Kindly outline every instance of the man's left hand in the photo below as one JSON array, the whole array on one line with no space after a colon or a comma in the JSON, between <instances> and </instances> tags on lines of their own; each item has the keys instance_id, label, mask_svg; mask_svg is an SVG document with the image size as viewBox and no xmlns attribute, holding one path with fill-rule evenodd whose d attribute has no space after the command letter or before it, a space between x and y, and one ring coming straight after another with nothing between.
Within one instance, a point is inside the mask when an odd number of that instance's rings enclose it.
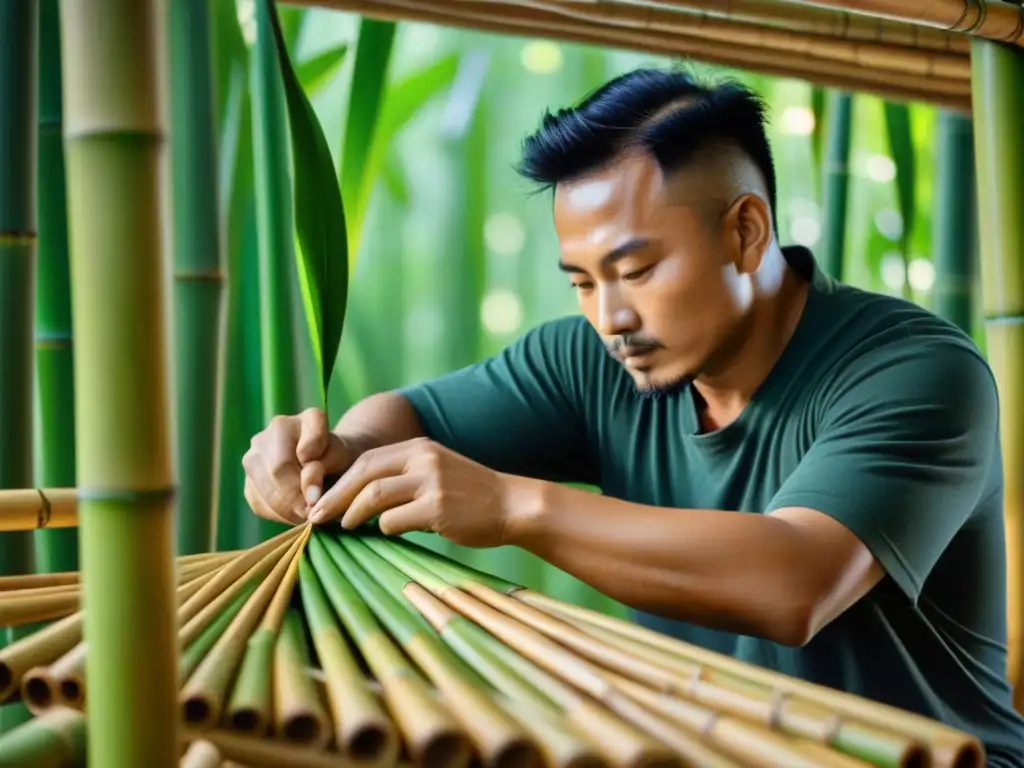
<instances>
[{"instance_id":1,"label":"man's left hand","mask_svg":"<svg viewBox=\"0 0 1024 768\"><path fill-rule=\"evenodd\" d=\"M432 531L457 544L473 547L502 546L509 515L507 508L507 477L473 461L427 438L418 438L364 452L310 511L308 518L312 523L321 524L341 516L341 526L347 529L356 528L380 514L379 527L385 535L397 535L412 531Z\"/></svg>"}]
</instances>

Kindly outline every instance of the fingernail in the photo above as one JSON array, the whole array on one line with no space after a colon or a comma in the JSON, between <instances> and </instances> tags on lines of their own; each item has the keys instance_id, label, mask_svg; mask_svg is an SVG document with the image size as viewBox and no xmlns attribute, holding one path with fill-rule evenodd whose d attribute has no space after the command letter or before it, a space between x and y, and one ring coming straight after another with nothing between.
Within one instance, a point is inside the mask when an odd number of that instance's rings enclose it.
<instances>
[{"instance_id":1,"label":"fingernail","mask_svg":"<svg viewBox=\"0 0 1024 768\"><path fill-rule=\"evenodd\" d=\"M322 492L320 486L310 486L305 493L305 497L307 504L312 505L316 504L319 500Z\"/></svg>"}]
</instances>

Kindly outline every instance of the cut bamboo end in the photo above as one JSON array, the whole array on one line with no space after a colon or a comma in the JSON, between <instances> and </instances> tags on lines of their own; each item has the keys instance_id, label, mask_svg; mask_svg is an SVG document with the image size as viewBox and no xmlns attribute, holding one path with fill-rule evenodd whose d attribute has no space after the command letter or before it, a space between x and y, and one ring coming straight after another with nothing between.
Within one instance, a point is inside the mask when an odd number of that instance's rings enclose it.
<instances>
[{"instance_id":1,"label":"cut bamboo end","mask_svg":"<svg viewBox=\"0 0 1024 768\"><path fill-rule=\"evenodd\" d=\"M208 741L200 739L192 742L180 761L180 768L219 768L222 764L222 758L220 753L214 745Z\"/></svg>"}]
</instances>

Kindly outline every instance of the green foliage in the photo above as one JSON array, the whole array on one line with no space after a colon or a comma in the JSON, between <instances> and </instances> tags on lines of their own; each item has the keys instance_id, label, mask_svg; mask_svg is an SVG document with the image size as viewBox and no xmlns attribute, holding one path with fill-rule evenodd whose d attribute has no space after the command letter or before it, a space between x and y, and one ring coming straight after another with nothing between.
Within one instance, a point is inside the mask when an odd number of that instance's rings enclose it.
<instances>
[{"instance_id":1,"label":"green foliage","mask_svg":"<svg viewBox=\"0 0 1024 768\"><path fill-rule=\"evenodd\" d=\"M916 215L915 154L910 119L910 111L906 104L895 104L887 101L884 106L888 139L896 169L895 181L898 205L903 224L900 245L906 259L909 255L909 245L914 228Z\"/></svg>"},{"instance_id":2,"label":"green foliage","mask_svg":"<svg viewBox=\"0 0 1024 768\"><path fill-rule=\"evenodd\" d=\"M316 115L292 66L273 3L267 0L284 87L294 164L294 214L299 243L297 252L303 299L320 376L323 401L326 408L329 383L343 329L348 291L348 247L343 203L329 148Z\"/></svg>"}]
</instances>

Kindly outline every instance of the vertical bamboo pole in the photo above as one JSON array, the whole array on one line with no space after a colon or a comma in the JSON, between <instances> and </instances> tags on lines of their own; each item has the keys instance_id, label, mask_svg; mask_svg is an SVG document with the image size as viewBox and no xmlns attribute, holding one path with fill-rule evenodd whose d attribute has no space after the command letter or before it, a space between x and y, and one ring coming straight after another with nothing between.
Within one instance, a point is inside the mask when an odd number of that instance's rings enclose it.
<instances>
[{"instance_id":1,"label":"vertical bamboo pole","mask_svg":"<svg viewBox=\"0 0 1024 768\"><path fill-rule=\"evenodd\" d=\"M170 225L161 196L164 187L166 114L164 71L166 5L159 0L76 0L60 4L73 320L76 334L75 377L82 588L86 611L83 630L89 641L85 672L89 683L89 763L110 768L171 768L178 763L177 659L172 450L170 437L164 231Z\"/></svg>"},{"instance_id":2,"label":"vertical bamboo pole","mask_svg":"<svg viewBox=\"0 0 1024 768\"><path fill-rule=\"evenodd\" d=\"M33 485L33 339L37 221L36 208L38 3L34 0L1 0L0 5L0 488L25 488ZM0 575L31 573L34 569L32 532L0 533ZM0 709L0 731L14 726L28 718L28 711L21 705ZM25 628L0 629L0 647L21 636Z\"/></svg>"},{"instance_id":3,"label":"vertical bamboo pole","mask_svg":"<svg viewBox=\"0 0 1024 768\"><path fill-rule=\"evenodd\" d=\"M207 0L175 0L169 5L170 83L172 181L173 197L175 306L177 462L180 489L177 501L177 550L180 555L206 552L215 549L217 482L219 462L219 411L223 327L222 306L225 280L221 262L216 151L210 9Z\"/></svg>"},{"instance_id":4,"label":"vertical bamboo pole","mask_svg":"<svg viewBox=\"0 0 1024 768\"><path fill-rule=\"evenodd\" d=\"M829 275L837 280L842 280L843 260L845 243L849 181L849 158L850 152L853 96L847 92L830 91L827 100L827 126L826 151L824 160L823 225L823 236L822 269Z\"/></svg>"},{"instance_id":5,"label":"vertical bamboo pole","mask_svg":"<svg viewBox=\"0 0 1024 768\"><path fill-rule=\"evenodd\" d=\"M940 316L956 324L966 333L972 333L974 279L975 275L975 228L976 206L974 176L973 128L970 117L952 111L939 110L935 146L937 169L935 213L933 217L933 236L936 279L933 290L933 309Z\"/></svg>"},{"instance_id":6,"label":"vertical bamboo pole","mask_svg":"<svg viewBox=\"0 0 1024 768\"><path fill-rule=\"evenodd\" d=\"M38 175L42 182L38 187L39 242L37 276L36 330L37 401L36 410L36 483L37 487L68 488L75 486L75 428L73 358L69 264L68 259L65 173L62 128L62 91L58 0L41 0L39 23L39 82ZM79 568L77 528L39 530L35 534L37 569L41 572L75 571Z\"/></svg>"},{"instance_id":7,"label":"vertical bamboo pole","mask_svg":"<svg viewBox=\"0 0 1024 768\"><path fill-rule=\"evenodd\" d=\"M1020 218L1024 205L1024 50L974 37L971 42L973 115L974 120L982 291L986 324L988 356L999 385L1005 485L1004 493L1008 564L1008 676L1015 689L1015 705L1024 712L1024 681L1022 677L1022 638L1024 631L1022 604L1024 540L1024 477L1020 470L1024 463L1024 258L1024 227Z\"/></svg>"},{"instance_id":8,"label":"vertical bamboo pole","mask_svg":"<svg viewBox=\"0 0 1024 768\"><path fill-rule=\"evenodd\" d=\"M291 294L292 273L295 269L290 179L288 172L288 139L283 88L266 5L261 2L255 2L256 38L252 56L252 124L259 241L262 359L265 422L278 415L292 415L299 411L298 377L292 317ZM285 530L285 526L260 519L260 540L265 540Z\"/></svg>"}]
</instances>

